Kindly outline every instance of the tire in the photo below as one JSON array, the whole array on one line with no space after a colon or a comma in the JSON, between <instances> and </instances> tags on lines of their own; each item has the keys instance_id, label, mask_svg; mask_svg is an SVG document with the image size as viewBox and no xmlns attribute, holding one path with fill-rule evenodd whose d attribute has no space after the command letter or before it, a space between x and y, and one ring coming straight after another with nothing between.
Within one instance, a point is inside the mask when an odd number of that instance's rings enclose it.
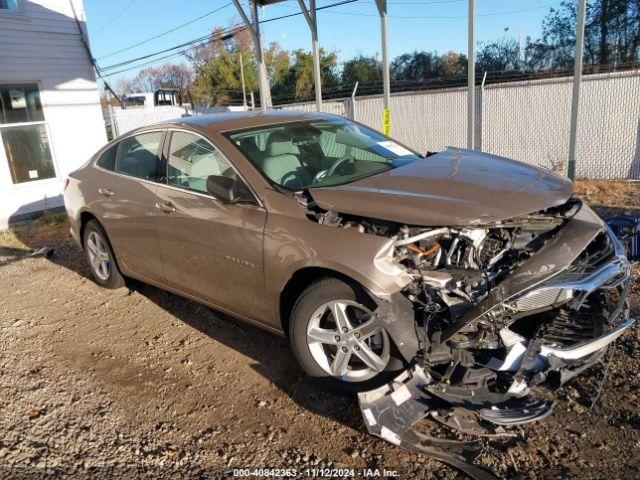
<instances>
[{"instance_id":1,"label":"tire","mask_svg":"<svg viewBox=\"0 0 640 480\"><path fill-rule=\"evenodd\" d=\"M89 220L84 229L83 236L83 247L91 275L94 281L99 285L105 288L112 289L116 289L125 285L125 281L118 268L116 259L107 236L104 230L97 220Z\"/></svg>"},{"instance_id":2,"label":"tire","mask_svg":"<svg viewBox=\"0 0 640 480\"><path fill-rule=\"evenodd\" d=\"M293 351L300 365L309 376L332 390L348 393L363 391L378 387L395 376L404 366L391 339L383 328L373 324L369 315L377 306L361 288L334 277L325 277L311 284L300 296L293 307L289 325L289 336ZM335 321L334 312L342 319ZM343 327L345 316L347 327ZM379 329L378 333L370 333Z\"/></svg>"}]
</instances>

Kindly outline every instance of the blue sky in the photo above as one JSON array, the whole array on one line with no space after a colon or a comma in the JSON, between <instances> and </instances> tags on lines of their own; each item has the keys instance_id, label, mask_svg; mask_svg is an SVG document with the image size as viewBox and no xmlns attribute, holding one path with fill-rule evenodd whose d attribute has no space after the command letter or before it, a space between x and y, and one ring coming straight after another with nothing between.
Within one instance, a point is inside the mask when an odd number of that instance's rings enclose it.
<instances>
[{"instance_id":1,"label":"blue sky","mask_svg":"<svg viewBox=\"0 0 640 480\"><path fill-rule=\"evenodd\" d=\"M216 13L160 38L125 52L104 58L111 53L161 33L227 4L230 0L183 0L179 2L166 0L85 0L85 10L92 52L102 67L158 51L207 34L216 26L225 27L240 21L234 5L226 6ZM391 58L403 53L416 50L467 51L467 0L388 0L389 24L389 46ZM374 0L362 0L318 12L320 46L338 52L340 62L358 54L379 55L380 49L379 19ZM492 40L505 36L516 39L521 35L523 43L527 35L534 37L539 35L543 19L551 7L559 5L560 0L476 0L476 38L479 42ZM277 41L285 50L310 49L310 34L303 16L299 16L264 24L263 29L265 42ZM262 19L299 12L297 1L288 0L268 7L261 14ZM133 77L138 69L134 70L109 78L114 84L120 77ZM333 4L336 0L317 0L317 6ZM182 56L156 62L183 61Z\"/></svg>"}]
</instances>

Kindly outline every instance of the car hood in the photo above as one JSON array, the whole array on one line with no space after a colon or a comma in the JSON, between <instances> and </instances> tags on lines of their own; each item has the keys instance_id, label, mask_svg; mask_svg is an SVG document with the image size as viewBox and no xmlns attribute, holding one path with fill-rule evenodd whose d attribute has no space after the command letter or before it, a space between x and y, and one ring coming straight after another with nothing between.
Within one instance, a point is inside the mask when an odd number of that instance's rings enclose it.
<instances>
[{"instance_id":1,"label":"car hood","mask_svg":"<svg viewBox=\"0 0 640 480\"><path fill-rule=\"evenodd\" d=\"M572 193L572 183L550 171L498 156L469 150L450 147L444 151L420 160L343 186L316 188L308 190L320 208L342 213L423 226L457 226L492 223L563 204L569 199Z\"/></svg>"}]
</instances>

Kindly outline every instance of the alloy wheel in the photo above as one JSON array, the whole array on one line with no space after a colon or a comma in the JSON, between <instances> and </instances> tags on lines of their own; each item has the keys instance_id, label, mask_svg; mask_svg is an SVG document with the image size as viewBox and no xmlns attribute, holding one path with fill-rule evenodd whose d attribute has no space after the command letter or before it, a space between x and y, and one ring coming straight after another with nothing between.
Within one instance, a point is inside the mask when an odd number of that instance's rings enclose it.
<instances>
[{"instance_id":1,"label":"alloy wheel","mask_svg":"<svg viewBox=\"0 0 640 480\"><path fill-rule=\"evenodd\" d=\"M111 264L109 253L104 239L95 231L91 231L87 238L87 250L91 267L96 276L102 280L107 280L110 274Z\"/></svg>"},{"instance_id":2,"label":"alloy wheel","mask_svg":"<svg viewBox=\"0 0 640 480\"><path fill-rule=\"evenodd\" d=\"M325 303L312 314L307 327L307 344L316 363L328 374L343 381L354 382L361 382L371 379L386 368L390 357L390 340L381 322L372 312L362 305L352 301L338 300Z\"/></svg>"}]
</instances>

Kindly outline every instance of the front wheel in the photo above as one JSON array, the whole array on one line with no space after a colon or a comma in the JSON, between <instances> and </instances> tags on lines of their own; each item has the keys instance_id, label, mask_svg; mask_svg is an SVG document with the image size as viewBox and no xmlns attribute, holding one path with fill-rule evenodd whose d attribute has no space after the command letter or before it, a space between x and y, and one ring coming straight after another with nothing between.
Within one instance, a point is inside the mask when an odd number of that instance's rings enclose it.
<instances>
[{"instance_id":1,"label":"front wheel","mask_svg":"<svg viewBox=\"0 0 640 480\"><path fill-rule=\"evenodd\" d=\"M391 378L392 374L401 368L402 364L394 355L395 349L387 332L374 314L375 304L361 289L350 285L340 279L329 277L315 282L302 293L293 309L290 322L290 340L295 354L300 364L308 375L336 389L349 392L366 390L380 385Z\"/></svg>"}]
</instances>

